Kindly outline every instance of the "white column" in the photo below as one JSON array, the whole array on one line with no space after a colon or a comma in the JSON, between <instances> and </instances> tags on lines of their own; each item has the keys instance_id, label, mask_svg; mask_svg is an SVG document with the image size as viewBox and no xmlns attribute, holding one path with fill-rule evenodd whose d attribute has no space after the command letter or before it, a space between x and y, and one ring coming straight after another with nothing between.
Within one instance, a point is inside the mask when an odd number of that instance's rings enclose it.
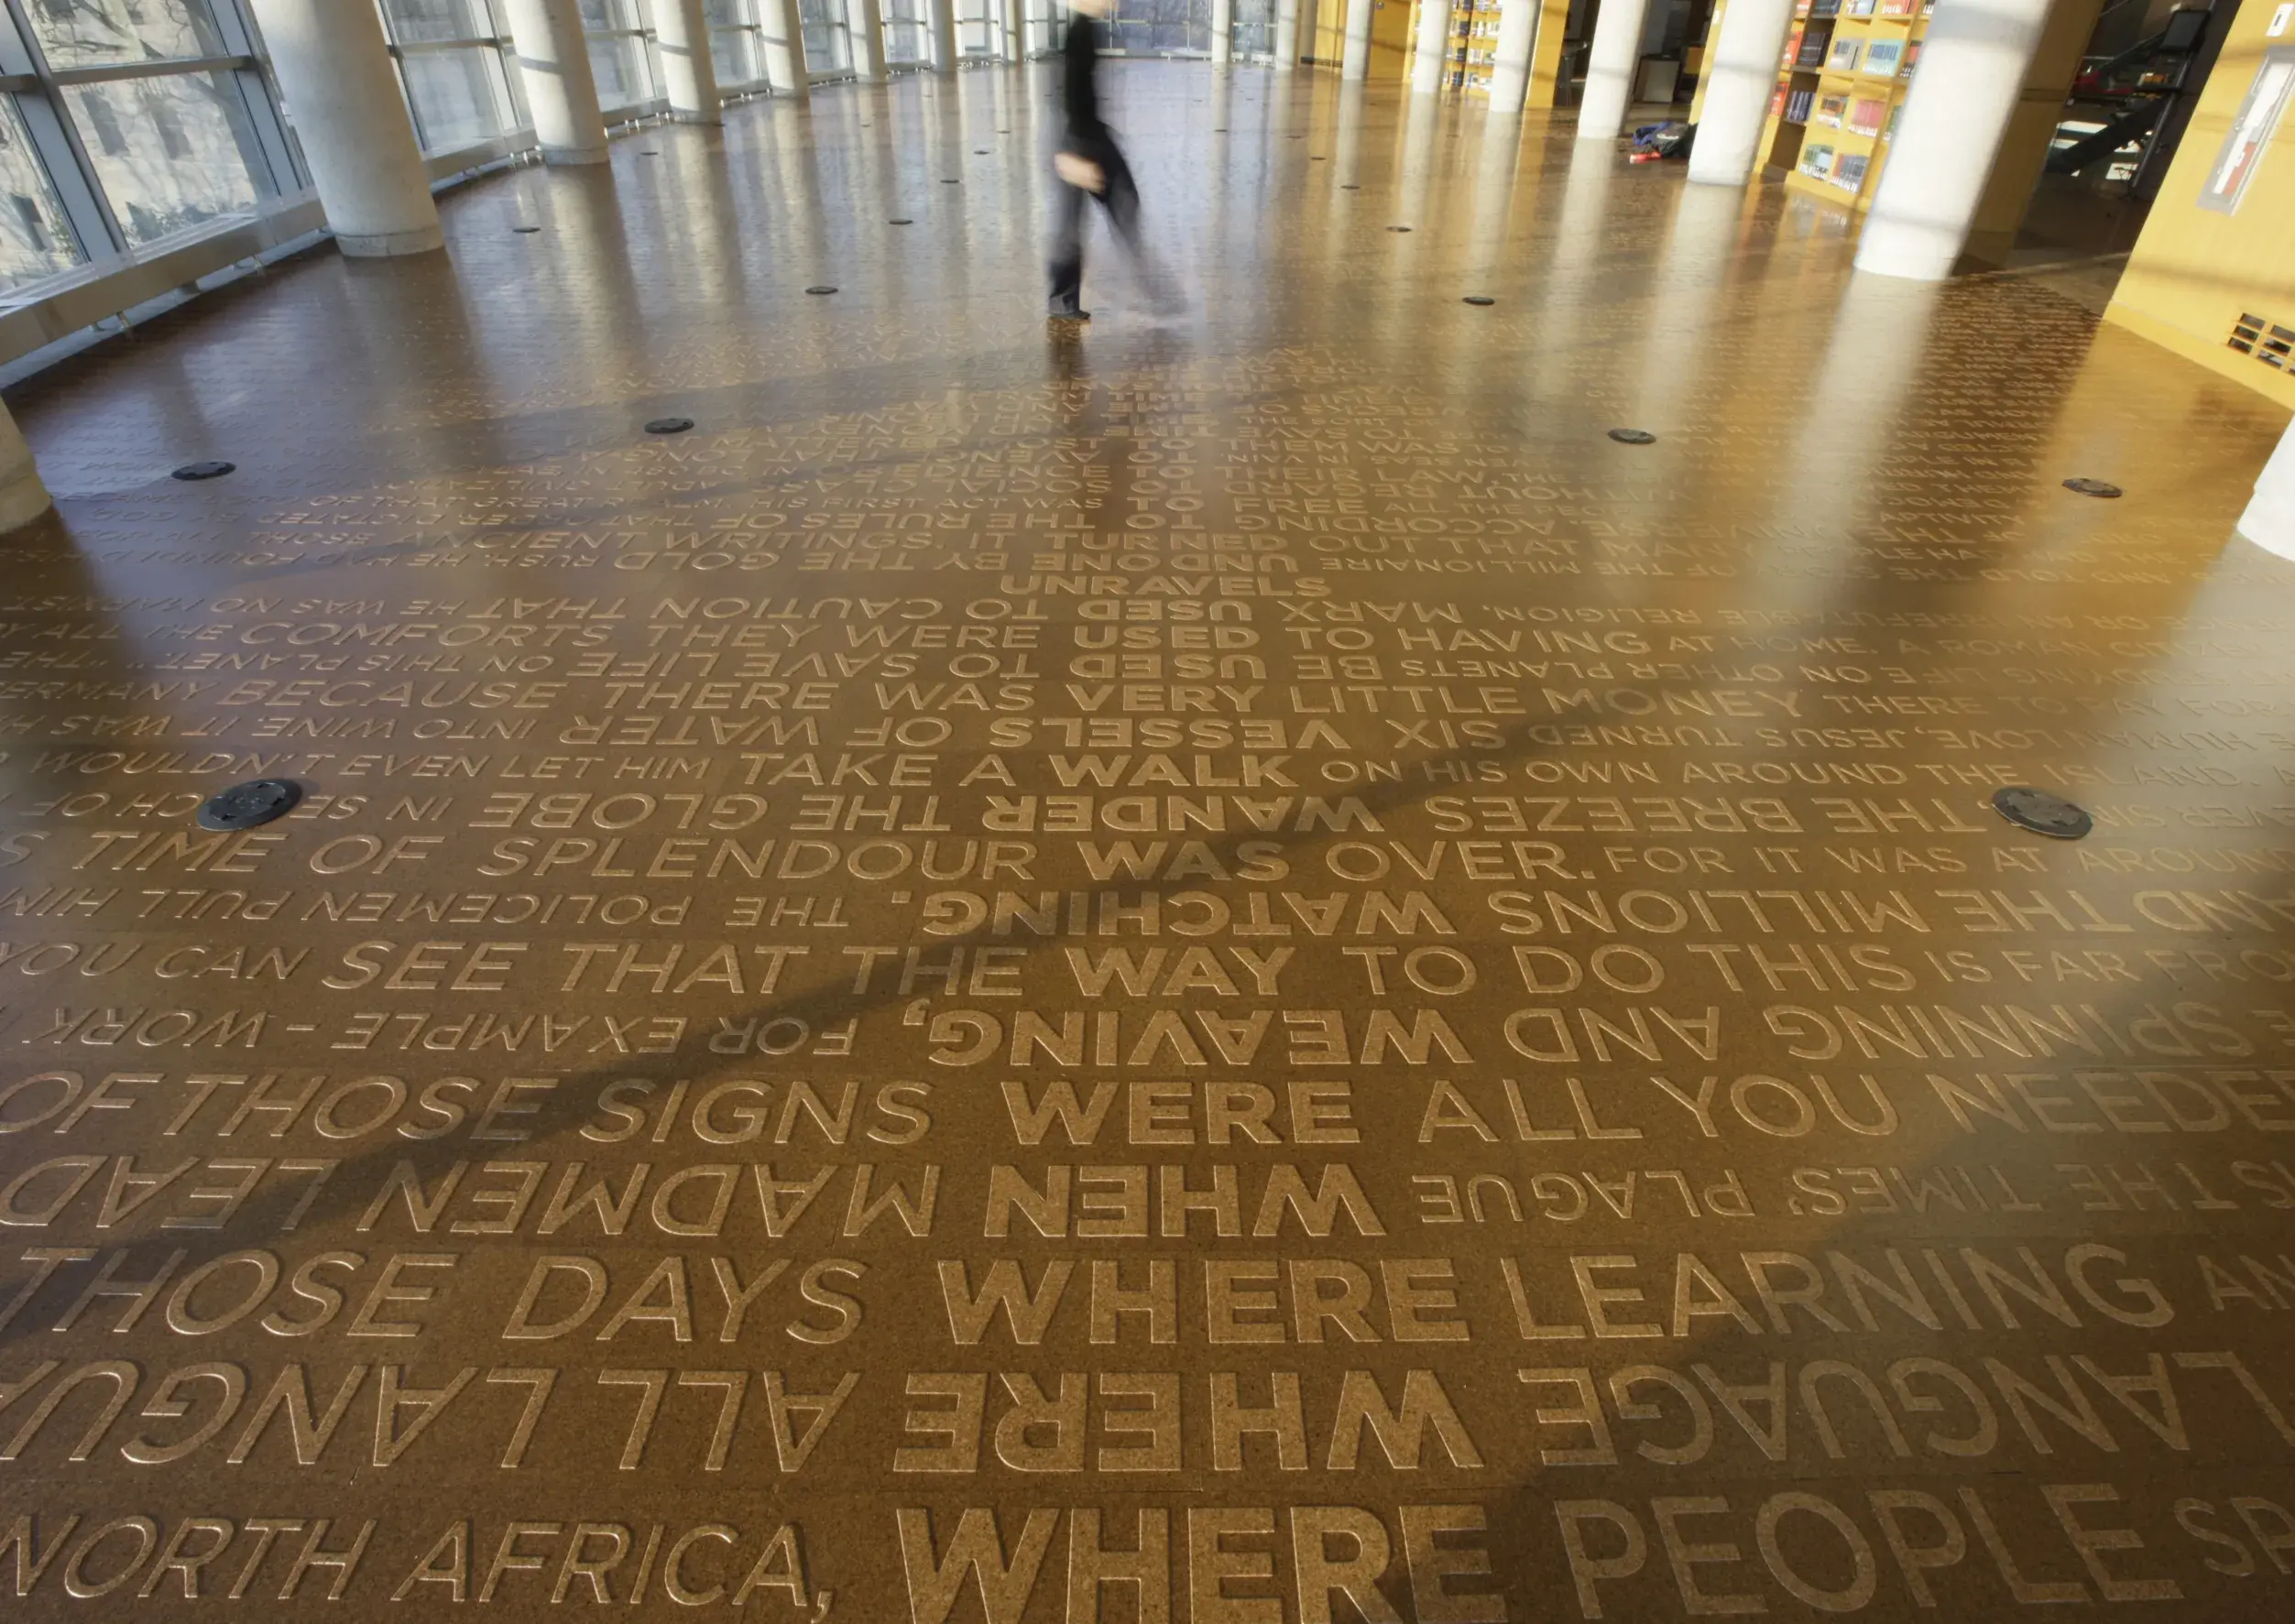
<instances>
[{"instance_id":1,"label":"white column","mask_svg":"<svg viewBox=\"0 0 2295 1624\"><path fill-rule=\"evenodd\" d=\"M1589 59L1587 83L1579 112L1577 134L1579 140L1614 140L1623 131L1633 91L1649 0L1603 0L1597 19Z\"/></svg>"},{"instance_id":2,"label":"white column","mask_svg":"<svg viewBox=\"0 0 2295 1624\"><path fill-rule=\"evenodd\" d=\"M2257 482L2252 500L2236 524L2240 535L2282 558L2295 560L2295 425L2290 425Z\"/></svg>"},{"instance_id":3,"label":"white column","mask_svg":"<svg viewBox=\"0 0 2295 1624\"><path fill-rule=\"evenodd\" d=\"M956 21L955 0L929 0L929 14L934 67L941 71L954 71L958 64L959 55Z\"/></svg>"},{"instance_id":4,"label":"white column","mask_svg":"<svg viewBox=\"0 0 2295 1624\"><path fill-rule=\"evenodd\" d=\"M1794 0L1728 0L1715 46L1705 65L1704 103L1688 170L1689 181L1742 187L1754 173L1759 143L1777 82L1782 55L1794 8Z\"/></svg>"},{"instance_id":5,"label":"white column","mask_svg":"<svg viewBox=\"0 0 2295 1624\"><path fill-rule=\"evenodd\" d=\"M652 16L671 117L677 122L711 124L722 122L722 100L717 88L703 0L652 0Z\"/></svg>"},{"instance_id":6,"label":"white column","mask_svg":"<svg viewBox=\"0 0 2295 1624\"><path fill-rule=\"evenodd\" d=\"M1233 0L1213 0L1211 11L1211 33L1210 54L1212 63L1216 66L1229 65L1232 62L1234 28Z\"/></svg>"},{"instance_id":7,"label":"white column","mask_svg":"<svg viewBox=\"0 0 2295 1624\"><path fill-rule=\"evenodd\" d=\"M1450 0L1418 0L1418 16L1410 88L1415 94L1431 94L1438 92L1442 83L1451 16Z\"/></svg>"},{"instance_id":8,"label":"white column","mask_svg":"<svg viewBox=\"0 0 2295 1624\"><path fill-rule=\"evenodd\" d=\"M1853 262L1858 269L1922 280L1943 280L1949 276L1964 245L2010 117L2016 109L2049 12L2051 0L1940 0L1923 42L1922 52Z\"/></svg>"},{"instance_id":9,"label":"white column","mask_svg":"<svg viewBox=\"0 0 2295 1624\"><path fill-rule=\"evenodd\" d=\"M1342 52L1342 82L1361 82L1366 80L1372 20L1372 0L1347 0Z\"/></svg>"},{"instance_id":10,"label":"white column","mask_svg":"<svg viewBox=\"0 0 2295 1624\"><path fill-rule=\"evenodd\" d=\"M887 76L883 26L880 0L847 0L849 36L855 44L854 66L857 76L867 82L882 82Z\"/></svg>"},{"instance_id":11,"label":"white column","mask_svg":"<svg viewBox=\"0 0 2295 1624\"><path fill-rule=\"evenodd\" d=\"M0 532L12 531L48 512L52 507L52 499L35 466L33 456L12 416L0 405Z\"/></svg>"},{"instance_id":12,"label":"white column","mask_svg":"<svg viewBox=\"0 0 2295 1624\"><path fill-rule=\"evenodd\" d=\"M1020 62L1026 60L1027 50L1022 0L1000 0L1006 47L1004 55L1006 61Z\"/></svg>"},{"instance_id":13,"label":"white column","mask_svg":"<svg viewBox=\"0 0 2295 1624\"><path fill-rule=\"evenodd\" d=\"M1295 72L1299 54L1298 41L1300 24L1301 0L1277 0L1273 48L1274 70L1279 72Z\"/></svg>"},{"instance_id":14,"label":"white column","mask_svg":"<svg viewBox=\"0 0 2295 1624\"><path fill-rule=\"evenodd\" d=\"M1525 105L1539 13L1539 0L1501 0L1499 32L1495 41L1489 109L1493 115L1514 115L1521 113Z\"/></svg>"},{"instance_id":15,"label":"white column","mask_svg":"<svg viewBox=\"0 0 2295 1624\"><path fill-rule=\"evenodd\" d=\"M768 79L774 93L791 95L800 101L809 101L809 80L798 0L760 0L760 12Z\"/></svg>"},{"instance_id":16,"label":"white column","mask_svg":"<svg viewBox=\"0 0 2295 1624\"><path fill-rule=\"evenodd\" d=\"M444 240L421 157L376 9L336 0L255 0L255 12L288 110L340 251L354 257L404 255L441 248Z\"/></svg>"},{"instance_id":17,"label":"white column","mask_svg":"<svg viewBox=\"0 0 2295 1624\"><path fill-rule=\"evenodd\" d=\"M544 161L556 166L607 162L607 138L576 0L508 0L507 9L523 89Z\"/></svg>"}]
</instances>

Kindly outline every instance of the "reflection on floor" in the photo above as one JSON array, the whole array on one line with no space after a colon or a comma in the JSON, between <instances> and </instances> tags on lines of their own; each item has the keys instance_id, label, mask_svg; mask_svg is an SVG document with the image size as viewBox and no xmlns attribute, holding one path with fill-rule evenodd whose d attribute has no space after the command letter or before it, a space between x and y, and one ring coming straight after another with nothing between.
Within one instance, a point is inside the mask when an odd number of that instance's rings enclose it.
<instances>
[{"instance_id":1,"label":"reflection on floor","mask_svg":"<svg viewBox=\"0 0 2295 1624\"><path fill-rule=\"evenodd\" d=\"M2295 1521L2295 1237L2293 583L2228 528L2279 425L2269 408L2018 277L1934 289L1852 279L1846 216L1765 188L1741 198L1544 127L1259 72L1131 63L1110 75L1156 233L1194 311L1153 321L1120 267L1095 259L1085 331L1038 315L1051 82L1037 73L921 78L621 139L603 173L517 171L450 196L448 255L378 265L313 255L42 377L13 401L63 505L57 526L10 542L0 809L0 1503L26 1618L75 1617L74 1597L341 1596L347 1616L634 1604L633 1618L1283 1620L2008 1616L2059 1599L2182 1619L2284 1617ZM304 788L291 816L240 834L197 828L202 797L257 777ZM2023 782L2082 802L2095 832L2060 843L2008 825L1988 798Z\"/></svg>"}]
</instances>

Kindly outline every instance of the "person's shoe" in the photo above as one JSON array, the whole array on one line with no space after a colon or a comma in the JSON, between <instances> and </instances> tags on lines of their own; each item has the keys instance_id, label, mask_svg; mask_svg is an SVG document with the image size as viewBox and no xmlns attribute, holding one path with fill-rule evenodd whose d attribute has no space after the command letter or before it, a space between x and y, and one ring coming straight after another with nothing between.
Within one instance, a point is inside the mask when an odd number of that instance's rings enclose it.
<instances>
[{"instance_id":1,"label":"person's shoe","mask_svg":"<svg viewBox=\"0 0 2295 1624\"><path fill-rule=\"evenodd\" d=\"M1055 321L1087 322L1090 320L1090 312L1080 308L1076 304L1055 302L1048 307L1048 319Z\"/></svg>"}]
</instances>

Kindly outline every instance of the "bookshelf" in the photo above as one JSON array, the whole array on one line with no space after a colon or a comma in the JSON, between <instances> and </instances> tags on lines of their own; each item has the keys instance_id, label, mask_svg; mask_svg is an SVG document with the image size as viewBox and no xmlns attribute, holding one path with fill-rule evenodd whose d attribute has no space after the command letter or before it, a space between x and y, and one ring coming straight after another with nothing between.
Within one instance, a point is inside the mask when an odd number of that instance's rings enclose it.
<instances>
[{"instance_id":1,"label":"bookshelf","mask_svg":"<svg viewBox=\"0 0 2295 1624\"><path fill-rule=\"evenodd\" d=\"M1768 169L1784 172L1788 189L1867 209L1885 162L1890 137L1917 64L1934 0L1800 0L1794 16L1759 149Z\"/></svg>"},{"instance_id":2,"label":"bookshelf","mask_svg":"<svg viewBox=\"0 0 2295 1624\"><path fill-rule=\"evenodd\" d=\"M1470 94L1487 96L1491 90L1500 19L1499 0L1457 0L1452 15L1446 78L1448 83Z\"/></svg>"}]
</instances>

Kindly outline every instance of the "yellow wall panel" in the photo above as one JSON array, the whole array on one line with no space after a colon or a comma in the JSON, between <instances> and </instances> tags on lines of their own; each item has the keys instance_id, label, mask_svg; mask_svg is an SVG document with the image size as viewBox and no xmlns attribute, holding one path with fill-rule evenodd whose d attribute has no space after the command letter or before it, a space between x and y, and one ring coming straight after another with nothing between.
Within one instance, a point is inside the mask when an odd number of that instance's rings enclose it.
<instances>
[{"instance_id":1,"label":"yellow wall panel","mask_svg":"<svg viewBox=\"0 0 2295 1624\"><path fill-rule=\"evenodd\" d=\"M2270 48L2295 48L2295 29L2271 40L2265 32L2278 6L2259 3L2241 7L2105 317L2288 405L2295 408L2295 372L2277 370L2228 345L2235 323L2243 315L2259 315L2285 328L2295 329L2295 109L2289 110L2257 163L2236 212L2227 214L2202 206L2200 197L2245 97Z\"/></svg>"}]
</instances>

